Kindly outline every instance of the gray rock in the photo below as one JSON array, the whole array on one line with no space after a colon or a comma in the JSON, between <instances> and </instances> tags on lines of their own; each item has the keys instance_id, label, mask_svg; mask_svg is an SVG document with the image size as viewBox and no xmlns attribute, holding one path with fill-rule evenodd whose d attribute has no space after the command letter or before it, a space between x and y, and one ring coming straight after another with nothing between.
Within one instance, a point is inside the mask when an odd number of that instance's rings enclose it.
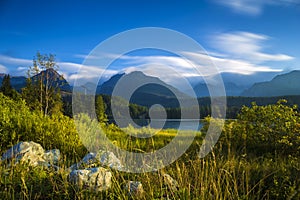
<instances>
[{"instance_id":1,"label":"gray rock","mask_svg":"<svg viewBox=\"0 0 300 200\"><path fill-rule=\"evenodd\" d=\"M91 168L96 167L99 162L97 161L96 157L96 153L91 153L93 152L86 154L83 159L79 162L74 164L70 167L70 171L76 170L79 169Z\"/></svg>"},{"instance_id":2,"label":"gray rock","mask_svg":"<svg viewBox=\"0 0 300 200\"><path fill-rule=\"evenodd\" d=\"M97 167L99 168L91 168L80 170L74 170L69 174L69 178L70 182L75 184L81 187L89 189L96 192L108 189L111 185L111 179L112 175L110 171L101 167Z\"/></svg>"},{"instance_id":3,"label":"gray rock","mask_svg":"<svg viewBox=\"0 0 300 200\"><path fill-rule=\"evenodd\" d=\"M43 157L44 153L44 150L40 144L31 141L29 142L21 142L9 149L4 153L3 154L1 160L4 161L4 160L13 161L13 159L16 163L19 162L27 162L29 165L36 166L40 164L44 164L46 162Z\"/></svg>"},{"instance_id":4,"label":"gray rock","mask_svg":"<svg viewBox=\"0 0 300 200\"><path fill-rule=\"evenodd\" d=\"M29 142L24 141L26 142L20 142L9 149L4 153L3 154L1 158L2 161L6 160L10 163L27 163L32 166L43 166L57 170L60 168L58 167L53 164L57 164L60 158L60 151L57 149L50 150L48 151L44 151L43 147L39 144L31 141Z\"/></svg>"},{"instance_id":5,"label":"gray rock","mask_svg":"<svg viewBox=\"0 0 300 200\"><path fill-rule=\"evenodd\" d=\"M130 181L126 184L126 188L125 188L128 192L129 195L134 198L142 198L144 194L144 191L142 183L137 181Z\"/></svg>"},{"instance_id":6,"label":"gray rock","mask_svg":"<svg viewBox=\"0 0 300 200\"><path fill-rule=\"evenodd\" d=\"M103 167L109 167L114 169L121 170L123 167L120 160L111 152L109 151L101 151L101 149L98 153L94 153L92 152L85 155L83 159L79 162L75 164L74 164L69 168L71 171L79 169L91 168L96 167L102 166Z\"/></svg>"},{"instance_id":7,"label":"gray rock","mask_svg":"<svg viewBox=\"0 0 300 200\"><path fill-rule=\"evenodd\" d=\"M99 151L96 156L99 161L103 166L107 166L114 169L121 170L123 167L123 165L122 165L120 160L116 157L114 153L109 151Z\"/></svg>"},{"instance_id":8,"label":"gray rock","mask_svg":"<svg viewBox=\"0 0 300 200\"><path fill-rule=\"evenodd\" d=\"M43 157L46 162L50 164L58 164L59 161L61 156L60 155L60 150L58 149L53 149L51 150L45 151Z\"/></svg>"}]
</instances>

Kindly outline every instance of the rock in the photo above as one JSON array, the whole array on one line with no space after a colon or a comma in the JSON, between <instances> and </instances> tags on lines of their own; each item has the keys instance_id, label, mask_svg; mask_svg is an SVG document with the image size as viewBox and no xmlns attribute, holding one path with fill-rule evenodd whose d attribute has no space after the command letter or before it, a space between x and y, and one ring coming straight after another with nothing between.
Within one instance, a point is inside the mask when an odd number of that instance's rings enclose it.
<instances>
[{"instance_id":1,"label":"rock","mask_svg":"<svg viewBox=\"0 0 300 200\"><path fill-rule=\"evenodd\" d=\"M134 198L139 198L143 197L144 193L144 191L142 183L137 181L129 181L126 185L126 190L127 190L129 195Z\"/></svg>"},{"instance_id":2,"label":"rock","mask_svg":"<svg viewBox=\"0 0 300 200\"><path fill-rule=\"evenodd\" d=\"M169 175L165 173L164 175L163 173L163 178L165 185L167 185L169 189L171 189L173 192L178 191L179 187L179 185L177 181L175 180Z\"/></svg>"},{"instance_id":3,"label":"rock","mask_svg":"<svg viewBox=\"0 0 300 200\"><path fill-rule=\"evenodd\" d=\"M123 165L122 165L120 160L116 157L114 153L109 151L99 151L96 156L97 158L103 166L107 166L114 169L121 170L123 167Z\"/></svg>"},{"instance_id":4,"label":"rock","mask_svg":"<svg viewBox=\"0 0 300 200\"><path fill-rule=\"evenodd\" d=\"M14 163L27 163L32 166L45 166L57 170L60 168L58 167L53 164L57 164L60 158L60 151L57 149L50 150L48 151L44 151L43 147L39 144L31 141L29 142L21 142L15 145L4 153L3 154L1 158L2 161L6 160L10 162L14 161Z\"/></svg>"},{"instance_id":5,"label":"rock","mask_svg":"<svg viewBox=\"0 0 300 200\"><path fill-rule=\"evenodd\" d=\"M97 167L99 168L91 168L80 170L73 170L69 175L69 181L81 187L86 188L92 190L96 192L108 189L111 185L111 179L112 175L110 171L101 167Z\"/></svg>"},{"instance_id":6,"label":"rock","mask_svg":"<svg viewBox=\"0 0 300 200\"><path fill-rule=\"evenodd\" d=\"M108 167L119 170L123 168L123 166L121 163L121 162L112 152L108 151L99 151L98 153L94 153L92 152L85 155L83 159L79 162L75 164L73 164L70 168L71 172L72 170L81 169L90 168L102 166L103 167Z\"/></svg>"},{"instance_id":7,"label":"rock","mask_svg":"<svg viewBox=\"0 0 300 200\"><path fill-rule=\"evenodd\" d=\"M89 153L84 156L84 157L79 163L73 164L70 168L71 171L79 169L91 168L96 167L97 164L99 163L96 158L96 153Z\"/></svg>"},{"instance_id":8,"label":"rock","mask_svg":"<svg viewBox=\"0 0 300 200\"><path fill-rule=\"evenodd\" d=\"M44 164L46 162L43 157L44 154L44 150L40 144L31 141L29 142L21 142L9 149L4 153L3 154L1 159L2 161L7 160L12 161L14 158L16 163L19 162L28 162L29 165L36 166L40 164Z\"/></svg>"},{"instance_id":9,"label":"rock","mask_svg":"<svg viewBox=\"0 0 300 200\"><path fill-rule=\"evenodd\" d=\"M50 164L58 164L58 163L60 159L60 150L58 149L54 149L46 151L45 150L43 157L46 162Z\"/></svg>"}]
</instances>

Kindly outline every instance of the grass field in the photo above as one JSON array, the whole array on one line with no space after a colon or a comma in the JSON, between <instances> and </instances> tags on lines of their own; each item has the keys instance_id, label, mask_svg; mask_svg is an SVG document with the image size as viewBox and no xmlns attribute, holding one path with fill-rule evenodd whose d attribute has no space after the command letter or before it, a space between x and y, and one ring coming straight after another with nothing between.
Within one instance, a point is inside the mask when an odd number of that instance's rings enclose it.
<instances>
[{"instance_id":1,"label":"grass field","mask_svg":"<svg viewBox=\"0 0 300 200\"><path fill-rule=\"evenodd\" d=\"M111 188L102 192L96 193L69 183L67 168L82 159L88 151L82 144L75 127L74 120L62 115L45 116L29 110L23 101L16 102L5 97L0 94L0 134L1 138L0 147L1 154L13 145L20 141L34 141L41 144L44 149L57 148L61 150L62 159L58 165L61 169L57 171L41 167L32 167L25 164L9 165L5 162L0 162L0 199L132 199L125 187L127 181L139 181L143 184L144 194L140 199L286 199L300 199L299 125L299 115L294 109L280 104L272 106L244 108L239 118L233 121L227 121L223 129L221 136L212 151L205 157L200 159L198 153L207 129L207 125L199 132L194 133L186 130L185 135L197 135L188 149L181 157L171 164L160 170L146 173L130 173L122 172L111 169L113 182ZM104 125L106 135L114 145L126 150L136 152L154 152L171 142L177 134L177 130L167 130L157 131L149 128L137 129L130 127L122 130L113 125ZM163 176L166 172L178 182L178 188L175 189L164 183ZM153 137L145 138L136 138L123 133L127 131L137 135L149 136L156 133ZM91 129L90 125L85 128ZM205 124L209 124L208 119Z\"/></svg>"},{"instance_id":2,"label":"grass field","mask_svg":"<svg viewBox=\"0 0 300 200\"><path fill-rule=\"evenodd\" d=\"M195 140L187 152L179 159L170 165L156 172L133 174L112 170L113 174L113 185L109 190L96 194L87 190L77 187L69 183L67 179L67 171L63 170L76 160L71 161L65 156L60 164L62 170L55 172L45 168L39 167L32 167L19 164L8 168L3 162L0 167L1 174L1 180L0 195L1 199L126 199L130 198L124 188L124 186L128 180L134 180L142 182L145 192L143 199L251 199L297 199L299 196L299 171L300 167L298 158L292 157L274 157L270 155L266 155L257 157L250 157L232 151L228 152L220 141L213 151L206 157L200 160L197 156L201 143L202 138L200 133L197 133ZM116 139L118 145L125 149L138 149L141 151L146 151L153 150L153 146L159 148L169 142L176 134L176 130L165 130L157 134L150 144L146 141L132 140L128 143L128 138L121 132L114 132L109 136ZM173 190L164 183L162 174L167 173L178 182L179 186L178 190Z\"/></svg>"}]
</instances>

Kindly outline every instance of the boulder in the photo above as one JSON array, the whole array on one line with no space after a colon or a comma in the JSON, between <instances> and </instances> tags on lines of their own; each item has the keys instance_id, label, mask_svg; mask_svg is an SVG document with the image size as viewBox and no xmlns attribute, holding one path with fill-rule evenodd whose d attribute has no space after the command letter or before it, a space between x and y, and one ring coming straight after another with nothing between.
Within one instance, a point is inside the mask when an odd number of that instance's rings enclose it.
<instances>
[{"instance_id":1,"label":"boulder","mask_svg":"<svg viewBox=\"0 0 300 200\"><path fill-rule=\"evenodd\" d=\"M96 157L96 153L91 153L93 152L86 154L83 159L79 162L74 164L69 168L71 171L79 169L91 168L96 167L99 162L97 161Z\"/></svg>"},{"instance_id":2,"label":"boulder","mask_svg":"<svg viewBox=\"0 0 300 200\"><path fill-rule=\"evenodd\" d=\"M27 162L29 165L36 166L42 163L45 163L45 161L43 157L44 153L44 149L43 148L40 144L30 141L31 142L21 142L15 145L4 153L3 154L1 159L2 161L6 160L11 161L14 159L16 163L19 162Z\"/></svg>"},{"instance_id":3,"label":"boulder","mask_svg":"<svg viewBox=\"0 0 300 200\"><path fill-rule=\"evenodd\" d=\"M113 152L107 151L101 151L101 150L97 153L95 153L91 152L85 155L83 159L79 162L75 164L73 164L70 168L71 171L74 170L80 169L91 168L100 166L105 167L109 167L114 169L121 170L123 167L120 160L115 156Z\"/></svg>"},{"instance_id":4,"label":"boulder","mask_svg":"<svg viewBox=\"0 0 300 200\"><path fill-rule=\"evenodd\" d=\"M57 149L50 150L48 151L44 151L43 147L39 144L32 141L28 142L24 141L26 142L20 142L12 147L2 154L1 160L3 161L7 160L10 164L13 160L15 164L16 163L27 163L32 166L43 166L52 167L56 169L58 169L59 168L53 164L57 164L60 158L60 151Z\"/></svg>"},{"instance_id":5,"label":"boulder","mask_svg":"<svg viewBox=\"0 0 300 200\"><path fill-rule=\"evenodd\" d=\"M58 164L58 163L60 159L60 150L58 149L51 149L53 150L49 150L45 151L43 157L46 162L50 164Z\"/></svg>"},{"instance_id":6,"label":"boulder","mask_svg":"<svg viewBox=\"0 0 300 200\"><path fill-rule=\"evenodd\" d=\"M79 170L74 170L69 174L69 178L70 182L74 184L84 188L89 189L96 192L108 189L111 185L111 180L112 176L111 172L104 168L100 167L96 168L91 168Z\"/></svg>"},{"instance_id":7,"label":"boulder","mask_svg":"<svg viewBox=\"0 0 300 200\"><path fill-rule=\"evenodd\" d=\"M120 160L116 157L114 153L109 151L102 151L100 150L97 154L96 156L99 161L103 166L107 166L113 169L121 170L123 167L123 165L122 165Z\"/></svg>"}]
</instances>

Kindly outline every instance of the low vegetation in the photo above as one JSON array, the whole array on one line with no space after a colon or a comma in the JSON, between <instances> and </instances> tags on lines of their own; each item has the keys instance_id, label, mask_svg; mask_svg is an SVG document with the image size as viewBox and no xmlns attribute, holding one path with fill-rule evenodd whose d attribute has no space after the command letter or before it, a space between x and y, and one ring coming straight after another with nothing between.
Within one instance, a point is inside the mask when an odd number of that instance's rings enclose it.
<instances>
[{"instance_id":1,"label":"low vegetation","mask_svg":"<svg viewBox=\"0 0 300 200\"><path fill-rule=\"evenodd\" d=\"M55 172L45 168L28 166L19 164L7 167L7 163L2 162L0 166L0 196L4 199L123 199L130 198L123 188L127 180L141 181L145 191L144 199L159 199L163 198L176 199L299 199L300 192L299 131L299 115L295 107L290 107L281 102L277 104L266 106L258 106L254 104L250 107L244 107L236 120L228 121L217 144L209 155L202 159L198 159L198 153L207 125L203 127L202 132L197 133L195 140L186 153L180 158L169 166L156 172L132 174L113 170L113 184L111 188L100 193L96 193L74 186L68 182L65 169L82 158L87 152L80 140L72 119L61 114L48 116L36 111L31 111L23 100L13 100L0 93L0 106L1 112L0 117L1 153L19 141L34 141L40 143L45 149L58 148L62 151L63 158L60 164L62 170ZM176 134L176 130L164 130L159 132L151 139L134 139L123 132L129 131L138 134L152 134L154 130L147 128L139 130L132 127L121 130L113 125L105 125L105 132L109 138L122 148L134 151L149 152L162 147L172 140ZM180 187L175 191L167 187L163 182L162 173L168 173L177 181ZM207 118L206 123L208 124L211 119Z\"/></svg>"}]
</instances>

